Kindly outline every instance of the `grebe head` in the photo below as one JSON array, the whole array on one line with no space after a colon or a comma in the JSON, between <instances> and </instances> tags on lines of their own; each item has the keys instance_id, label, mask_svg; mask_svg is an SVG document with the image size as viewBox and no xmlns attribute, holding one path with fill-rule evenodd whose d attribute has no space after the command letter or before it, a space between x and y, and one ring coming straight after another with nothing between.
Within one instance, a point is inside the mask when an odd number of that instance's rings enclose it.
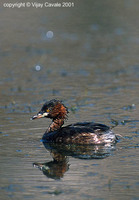
<instances>
[{"instance_id":1,"label":"grebe head","mask_svg":"<svg viewBox=\"0 0 139 200\"><path fill-rule=\"evenodd\" d=\"M61 101L53 99L53 100L47 102L43 105L41 109L38 113L38 114L32 117L33 121L35 119L37 119L45 117L53 119L53 120L58 119L65 119L67 118L68 110Z\"/></svg>"}]
</instances>

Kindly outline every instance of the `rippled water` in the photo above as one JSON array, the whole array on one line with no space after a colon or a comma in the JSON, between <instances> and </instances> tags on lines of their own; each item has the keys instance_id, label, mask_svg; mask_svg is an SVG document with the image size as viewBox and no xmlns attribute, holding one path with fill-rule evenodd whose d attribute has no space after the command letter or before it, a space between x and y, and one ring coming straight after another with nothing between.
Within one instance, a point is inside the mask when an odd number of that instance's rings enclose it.
<instances>
[{"instance_id":1,"label":"rippled water","mask_svg":"<svg viewBox=\"0 0 139 200\"><path fill-rule=\"evenodd\" d=\"M139 59L138 55L139 49L139 41L138 34L139 30L138 17L138 1L116 1L106 0L94 1L90 0L86 1L80 0L80 2L75 1L75 8L52 8L48 9L44 8L40 9L30 8L11 9L0 7L0 43L1 75L0 82L0 112L1 116L0 135L1 140L0 145L0 199L4 200L13 199L78 199L89 199L98 200L111 199L115 200L126 199L137 200L139 196L138 188L139 184L138 168L139 162L138 154L139 134L139 117L138 113L139 93ZM111 126L115 126L114 132L123 136L115 146L100 149L97 147L69 147L60 147L60 154L63 149L64 155L57 154L57 147L51 148L43 145L41 140L42 136L51 120L45 120L30 121L30 117L37 113L44 102L53 98L57 98L62 99L65 105L69 107L69 118L66 124L85 121L93 121L103 123ZM58 155L62 160L58 163L53 160L54 154Z\"/></svg>"}]
</instances>

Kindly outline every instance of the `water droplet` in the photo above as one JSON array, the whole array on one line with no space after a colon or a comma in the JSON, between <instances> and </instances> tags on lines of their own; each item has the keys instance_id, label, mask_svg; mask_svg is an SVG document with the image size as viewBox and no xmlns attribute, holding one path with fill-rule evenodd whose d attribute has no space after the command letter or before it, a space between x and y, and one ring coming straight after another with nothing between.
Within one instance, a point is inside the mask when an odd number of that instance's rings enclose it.
<instances>
[{"instance_id":1,"label":"water droplet","mask_svg":"<svg viewBox=\"0 0 139 200\"><path fill-rule=\"evenodd\" d=\"M46 34L46 37L49 39L53 38L54 35L52 31L48 31Z\"/></svg>"},{"instance_id":2,"label":"water droplet","mask_svg":"<svg viewBox=\"0 0 139 200\"><path fill-rule=\"evenodd\" d=\"M40 71L41 70L41 66L40 65L36 65L35 68L36 71Z\"/></svg>"}]
</instances>

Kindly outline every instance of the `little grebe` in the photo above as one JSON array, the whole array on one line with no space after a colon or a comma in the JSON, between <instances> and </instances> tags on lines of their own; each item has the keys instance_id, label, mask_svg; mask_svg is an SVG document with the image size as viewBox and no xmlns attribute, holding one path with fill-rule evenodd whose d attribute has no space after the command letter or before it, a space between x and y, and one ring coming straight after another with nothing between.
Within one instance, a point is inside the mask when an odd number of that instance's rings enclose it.
<instances>
[{"instance_id":1,"label":"little grebe","mask_svg":"<svg viewBox=\"0 0 139 200\"><path fill-rule=\"evenodd\" d=\"M46 131L43 137L43 142L61 143L66 144L94 144L94 145L110 143L114 143L118 140L116 136L111 130L108 126L102 124L90 122L72 124L64 127L62 127L64 123L64 120L67 119L68 110L61 101L57 100L54 99L45 103L42 107L41 111L36 115L32 117L33 121L35 119L43 118L44 117L52 119L52 123Z\"/></svg>"}]
</instances>

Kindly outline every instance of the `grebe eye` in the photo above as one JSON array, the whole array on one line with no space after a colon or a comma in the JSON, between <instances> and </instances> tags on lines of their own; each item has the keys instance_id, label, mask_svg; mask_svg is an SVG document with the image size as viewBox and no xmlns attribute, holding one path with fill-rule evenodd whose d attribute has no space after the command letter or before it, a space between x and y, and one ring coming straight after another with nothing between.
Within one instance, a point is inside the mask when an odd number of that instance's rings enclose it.
<instances>
[{"instance_id":1,"label":"grebe eye","mask_svg":"<svg viewBox=\"0 0 139 200\"><path fill-rule=\"evenodd\" d=\"M47 109L46 112L49 113L50 111L50 109Z\"/></svg>"}]
</instances>

